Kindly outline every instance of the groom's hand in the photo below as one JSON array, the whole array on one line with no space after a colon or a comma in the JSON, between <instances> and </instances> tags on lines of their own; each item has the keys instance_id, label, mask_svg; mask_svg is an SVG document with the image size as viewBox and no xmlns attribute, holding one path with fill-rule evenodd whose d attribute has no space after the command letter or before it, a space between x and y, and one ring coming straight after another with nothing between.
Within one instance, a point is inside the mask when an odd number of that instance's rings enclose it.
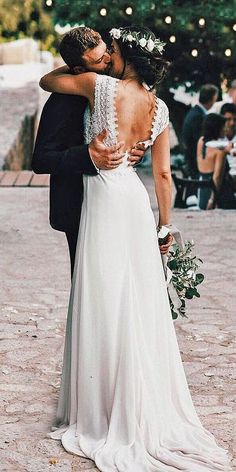
<instances>
[{"instance_id":1,"label":"groom's hand","mask_svg":"<svg viewBox=\"0 0 236 472\"><path fill-rule=\"evenodd\" d=\"M109 170L114 169L120 165L123 161L124 154L121 150L125 142L120 142L116 145L108 147L103 142L107 135L107 130L104 130L92 140L88 147L89 153L92 160L98 169L105 170Z\"/></svg>"}]
</instances>

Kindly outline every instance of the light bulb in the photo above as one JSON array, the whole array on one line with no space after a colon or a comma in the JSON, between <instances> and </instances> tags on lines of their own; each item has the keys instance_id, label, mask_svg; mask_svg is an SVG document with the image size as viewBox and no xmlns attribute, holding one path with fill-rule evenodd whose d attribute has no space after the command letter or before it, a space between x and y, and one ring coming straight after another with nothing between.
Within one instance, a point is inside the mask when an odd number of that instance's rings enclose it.
<instances>
[{"instance_id":1,"label":"light bulb","mask_svg":"<svg viewBox=\"0 0 236 472\"><path fill-rule=\"evenodd\" d=\"M225 51L225 55L228 57L230 57L232 54L232 52L230 48L227 48Z\"/></svg>"},{"instance_id":2,"label":"light bulb","mask_svg":"<svg viewBox=\"0 0 236 472\"><path fill-rule=\"evenodd\" d=\"M206 22L204 18L200 18L198 24L199 22L199 25L203 27L203 25L204 27Z\"/></svg>"},{"instance_id":3,"label":"light bulb","mask_svg":"<svg viewBox=\"0 0 236 472\"><path fill-rule=\"evenodd\" d=\"M127 7L125 11L127 15L132 15L133 11L132 7Z\"/></svg>"},{"instance_id":4,"label":"light bulb","mask_svg":"<svg viewBox=\"0 0 236 472\"><path fill-rule=\"evenodd\" d=\"M172 35L171 35L169 39L169 40L171 43L175 43L176 41L176 36Z\"/></svg>"},{"instance_id":5,"label":"light bulb","mask_svg":"<svg viewBox=\"0 0 236 472\"><path fill-rule=\"evenodd\" d=\"M104 17L105 16L107 15L107 11L106 8L101 8L100 13L100 15Z\"/></svg>"},{"instance_id":6,"label":"light bulb","mask_svg":"<svg viewBox=\"0 0 236 472\"><path fill-rule=\"evenodd\" d=\"M171 24L172 22L172 17L171 16L167 16L165 17L165 21L167 24Z\"/></svg>"},{"instance_id":7,"label":"light bulb","mask_svg":"<svg viewBox=\"0 0 236 472\"><path fill-rule=\"evenodd\" d=\"M191 53L193 57L197 57L198 55L198 50L197 49L193 49L191 52Z\"/></svg>"}]
</instances>

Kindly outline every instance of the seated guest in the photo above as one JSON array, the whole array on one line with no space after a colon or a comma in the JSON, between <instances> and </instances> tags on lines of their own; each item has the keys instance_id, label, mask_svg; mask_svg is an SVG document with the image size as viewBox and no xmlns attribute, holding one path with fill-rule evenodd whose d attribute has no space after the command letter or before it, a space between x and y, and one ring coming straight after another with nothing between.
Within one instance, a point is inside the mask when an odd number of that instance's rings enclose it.
<instances>
[{"instance_id":1,"label":"seated guest","mask_svg":"<svg viewBox=\"0 0 236 472\"><path fill-rule=\"evenodd\" d=\"M227 137L227 139L231 141L235 136L236 134L236 105L232 103L225 103L222 107L220 113L224 116L225 120L225 137Z\"/></svg>"},{"instance_id":2,"label":"seated guest","mask_svg":"<svg viewBox=\"0 0 236 472\"><path fill-rule=\"evenodd\" d=\"M203 136L199 139L197 147L197 163L201 181L202 180L212 180L215 186L216 193L209 188L199 190L199 207L202 209L213 209L216 205L220 208L229 209L236 209L236 199L234 195L234 183L229 173L229 166L226 157L232 147L232 143L230 143L222 150L206 146L207 141L216 140L224 137L225 118L223 116L212 113L207 115L203 124Z\"/></svg>"},{"instance_id":3,"label":"seated guest","mask_svg":"<svg viewBox=\"0 0 236 472\"><path fill-rule=\"evenodd\" d=\"M226 121L225 124L225 128L224 132L225 134L225 138L226 138L231 141L231 140L235 143L234 146L236 145L236 105L233 103L226 103L222 106L221 111L221 115L223 115ZM227 158L230 168L230 173L232 176L234 180L234 181L236 185L236 147L233 147L233 148L227 156Z\"/></svg>"},{"instance_id":4,"label":"seated guest","mask_svg":"<svg viewBox=\"0 0 236 472\"><path fill-rule=\"evenodd\" d=\"M199 103L189 110L184 120L183 126L183 130L182 135L185 152L185 158L187 169L188 174L193 178L197 176L198 174L196 157L197 143L201 135L203 121L205 116L217 99L218 95L218 89L215 85L211 84L206 84L201 87L200 92L199 99Z\"/></svg>"}]
</instances>

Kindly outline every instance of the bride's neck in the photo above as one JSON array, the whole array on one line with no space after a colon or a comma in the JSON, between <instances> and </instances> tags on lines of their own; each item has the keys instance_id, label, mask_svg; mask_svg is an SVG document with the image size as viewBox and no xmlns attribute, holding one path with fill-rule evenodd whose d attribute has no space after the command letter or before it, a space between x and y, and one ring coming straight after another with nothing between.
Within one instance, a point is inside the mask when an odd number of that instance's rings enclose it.
<instances>
[{"instance_id":1,"label":"bride's neck","mask_svg":"<svg viewBox=\"0 0 236 472\"><path fill-rule=\"evenodd\" d=\"M128 65L127 64L122 75L122 80L138 80L138 76L136 72L134 70L132 66Z\"/></svg>"}]
</instances>

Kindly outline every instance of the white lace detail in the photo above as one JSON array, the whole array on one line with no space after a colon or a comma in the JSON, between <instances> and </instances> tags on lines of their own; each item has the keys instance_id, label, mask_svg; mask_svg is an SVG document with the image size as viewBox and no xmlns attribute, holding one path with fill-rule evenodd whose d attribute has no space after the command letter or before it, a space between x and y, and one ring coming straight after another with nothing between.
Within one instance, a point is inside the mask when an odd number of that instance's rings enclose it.
<instances>
[{"instance_id":1,"label":"white lace detail","mask_svg":"<svg viewBox=\"0 0 236 472\"><path fill-rule=\"evenodd\" d=\"M104 142L108 147L117 143L117 118L115 104L115 100L117 91L118 79L113 78L105 75L97 75L96 80L95 91L94 108L91 114L89 107L87 107L84 118L85 138L85 143L90 143L93 138L105 129L109 130L107 137Z\"/></svg>"},{"instance_id":2,"label":"white lace detail","mask_svg":"<svg viewBox=\"0 0 236 472\"><path fill-rule=\"evenodd\" d=\"M117 93L117 86L120 80L104 75L97 75L96 79L94 101L94 108L92 114L88 105L84 117L85 141L88 145L92 140L92 139L105 129L109 132L103 143L108 146L114 145L117 143L118 133L117 115L115 101ZM168 126L169 120L169 115L167 105L160 99L155 96L156 106L155 113L152 122L150 139L143 141L139 141L144 143L146 149L153 144L157 136ZM118 168L104 172L114 173L123 175L125 169L133 172L135 169L129 165L128 159L130 153L126 152L122 164L120 164Z\"/></svg>"},{"instance_id":3,"label":"white lace detail","mask_svg":"<svg viewBox=\"0 0 236 472\"><path fill-rule=\"evenodd\" d=\"M163 100L159 98L157 98L157 109L152 128L152 133L151 137L152 145L158 135L160 135L169 124L169 111L167 106Z\"/></svg>"}]
</instances>

